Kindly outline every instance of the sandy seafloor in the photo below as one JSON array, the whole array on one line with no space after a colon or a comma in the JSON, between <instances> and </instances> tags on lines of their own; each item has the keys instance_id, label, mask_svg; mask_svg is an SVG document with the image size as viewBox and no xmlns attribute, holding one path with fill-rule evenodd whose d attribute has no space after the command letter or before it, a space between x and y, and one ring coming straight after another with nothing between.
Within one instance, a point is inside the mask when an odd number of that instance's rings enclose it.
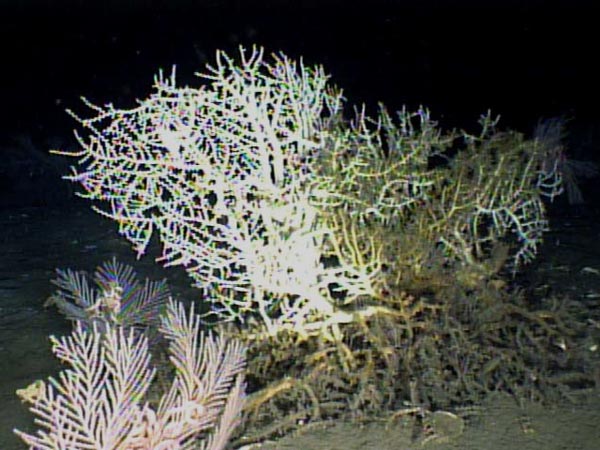
<instances>
[{"instance_id":1,"label":"sandy seafloor","mask_svg":"<svg viewBox=\"0 0 600 450\"><path fill-rule=\"evenodd\" d=\"M12 432L13 427L32 431L32 417L16 396L15 390L56 372L59 366L51 356L48 334L66 334L70 325L53 310L46 310L41 306L54 289L50 282L57 268L92 271L99 264L115 256L124 263L133 265L140 278L167 279L176 297L193 300L195 294L183 270L161 268L150 255L137 261L127 242L118 236L115 225L83 206L66 209L15 209L0 211L0 450L26 448ZM303 429L274 443L262 443L264 449L383 449L412 449L425 448L454 449L600 449L600 387L583 391L572 391L570 400L551 406L525 402L521 405L504 395L491 395L464 417L464 429L459 433L442 429L415 430L414 420L410 417L388 424L329 423ZM589 214L585 217L566 216L551 218L551 228L534 269L529 275L529 281L551 288L554 292L585 301L591 310L600 311L600 233L596 226L598 217Z\"/></svg>"}]
</instances>

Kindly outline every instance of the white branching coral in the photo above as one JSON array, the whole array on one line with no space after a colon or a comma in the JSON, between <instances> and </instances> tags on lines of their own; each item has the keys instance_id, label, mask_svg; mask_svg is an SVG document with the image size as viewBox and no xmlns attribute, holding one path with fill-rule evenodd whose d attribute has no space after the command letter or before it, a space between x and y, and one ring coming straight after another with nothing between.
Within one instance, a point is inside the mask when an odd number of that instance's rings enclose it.
<instances>
[{"instance_id":1,"label":"white branching coral","mask_svg":"<svg viewBox=\"0 0 600 450\"><path fill-rule=\"evenodd\" d=\"M255 317L272 334L284 329L310 334L321 326L354 320L342 308L365 298L376 299L384 267L396 267L394 249L387 249L388 261L382 259L383 249L395 234L417 230L419 243L443 247L447 259L474 266L486 259L497 240L516 235L514 265L529 261L535 253L546 225L541 195L554 196L562 189L556 159L546 148L525 142L517 135L493 134L495 123L486 115L481 136L441 132L423 107L414 113L399 111L397 121L382 107L374 120L359 109L353 122L344 120L342 92L329 87L322 67L309 68L280 54L267 61L261 49L241 50L238 61L219 51L215 62L202 76L207 84L197 89L176 86L175 77L156 77L154 94L130 111L88 104L97 114L88 120L74 115L87 132L78 138L83 150L77 153L61 153L79 157L79 168L66 178L83 185L82 197L109 202L109 210L95 210L119 223L119 230L142 256L153 233L157 233L163 247L162 261L167 265L182 265L213 305L212 312L222 319L244 322ZM455 151L458 139L467 149Z\"/></svg>"},{"instance_id":2,"label":"white branching coral","mask_svg":"<svg viewBox=\"0 0 600 450\"><path fill-rule=\"evenodd\" d=\"M169 390L162 397L156 408L143 402L156 372L150 365L150 355L146 336L122 327L107 325L102 333L95 323L87 330L79 322L71 335L61 338L51 337L54 355L70 367L58 375L58 379L50 378L48 383L39 381L19 392L24 401L32 403L31 409L40 428L36 434L15 431L32 449L118 449L129 450L198 448L216 450L224 448L232 432L241 420L241 411L244 400L244 382L245 350L240 343L200 332L200 318L191 311L187 316L181 305L170 300L165 315L162 319L161 332L169 342L170 359L175 368L175 377Z\"/></svg>"},{"instance_id":3,"label":"white branching coral","mask_svg":"<svg viewBox=\"0 0 600 450\"><path fill-rule=\"evenodd\" d=\"M171 78L157 77L154 94L133 110L123 111L109 106L102 108L86 103L98 113L95 118L78 120L89 132L88 138L79 137L83 150L79 153L81 170L67 178L82 183L84 197L110 202L110 211L97 211L119 222L119 232L133 243L139 255L143 254L153 232L157 231L164 248L161 260L167 265L183 265L195 282L215 304L213 312L222 318L245 320L250 311L257 314L271 332L286 327L300 328L309 315L329 317L333 311L328 285L333 277L343 285L339 270L324 267L321 248L332 232L318 216L315 200L329 195L326 189L317 189L311 168L324 138L324 119L340 113L342 94L327 87L327 77L320 67L312 69L280 55L267 62L261 49L248 52L241 51L239 64L224 53L218 52L216 64L202 76L210 83L200 89L176 88L174 72ZM356 284L355 277L348 281Z\"/></svg>"}]
</instances>

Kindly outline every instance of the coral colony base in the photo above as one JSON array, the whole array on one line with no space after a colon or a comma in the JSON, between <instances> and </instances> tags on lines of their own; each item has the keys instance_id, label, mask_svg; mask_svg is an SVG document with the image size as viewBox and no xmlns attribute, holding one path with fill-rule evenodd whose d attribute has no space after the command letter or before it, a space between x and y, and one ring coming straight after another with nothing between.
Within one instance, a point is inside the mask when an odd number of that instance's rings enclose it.
<instances>
[{"instance_id":1,"label":"coral colony base","mask_svg":"<svg viewBox=\"0 0 600 450\"><path fill-rule=\"evenodd\" d=\"M234 57L220 52L204 74L202 88L177 87L174 74L155 78L154 93L130 111L83 102L95 113L88 119L71 112L83 129L77 135L82 150L76 153L54 152L78 158L68 179L81 185L80 196L90 199L99 213L117 222L119 231L142 257L153 233L163 245L162 264L184 266L210 310L206 318L223 338L202 338L194 314L187 318L156 283L133 289L133 271L114 262L101 267L96 274L97 291L90 288L85 275L59 270L58 291L50 301L77 323L73 336L54 341L56 354L73 368L75 374L41 386L31 400L44 431L36 437L21 434L27 443L84 442L91 432L120 449L129 438L142 448L149 442L178 443L204 439L204 448L221 448L237 422L236 446L260 441L308 422L340 417L367 420L382 416L391 421L408 413L433 420L458 406L472 404L491 391L508 391L518 398L551 399L564 384L594 382L580 367L591 363L583 353L562 354L557 342L570 345L582 327L560 300L532 309L521 292L508 286L505 280L533 259L548 227L543 198L551 200L562 192L563 149L559 142L497 129L497 119L483 115L480 134L441 131L426 109L390 114L382 105L374 118L359 108L349 120L344 114L345 100L321 67L308 67L281 54L266 58L262 49L253 48ZM151 378L147 338L169 342L174 371L164 364L165 379L176 378L159 402L140 403ZM106 417L85 417L85 422L76 422L72 412L106 400ZM118 434L110 417L119 407L129 412L135 426ZM242 345L247 348L248 399L242 404ZM106 378L108 392L94 390Z\"/></svg>"}]
</instances>

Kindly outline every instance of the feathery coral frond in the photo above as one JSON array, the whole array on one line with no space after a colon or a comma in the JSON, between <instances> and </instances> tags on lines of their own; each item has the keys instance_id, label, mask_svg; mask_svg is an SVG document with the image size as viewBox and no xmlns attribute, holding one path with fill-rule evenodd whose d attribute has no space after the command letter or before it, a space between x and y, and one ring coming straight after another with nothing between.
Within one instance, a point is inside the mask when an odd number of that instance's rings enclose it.
<instances>
[{"instance_id":1,"label":"feathery coral frond","mask_svg":"<svg viewBox=\"0 0 600 450\"><path fill-rule=\"evenodd\" d=\"M72 335L61 338L52 337L53 353L71 367L59 374L58 379L50 378L38 397L33 399L34 406L30 409L36 416L36 423L42 427L35 436L16 431L25 442L35 449L85 449L126 448L127 439L139 411L137 402L146 392L154 375L154 370L149 368L148 344L145 337L134 338L133 332L126 333L123 329L107 329L103 335L94 327L87 331L78 323Z\"/></svg>"},{"instance_id":2,"label":"feathery coral frond","mask_svg":"<svg viewBox=\"0 0 600 450\"><path fill-rule=\"evenodd\" d=\"M170 342L169 351L177 372L171 388L161 399L156 412L148 403L142 404L143 397L149 388L155 373L149 364L150 356L147 337L142 333L105 323L102 331L96 322L90 328L79 322L71 335L59 339L51 336L54 354L70 367L55 378L50 378L48 383L35 383L34 393L25 400L34 404L31 408L41 429L34 435L14 430L33 449L106 450L192 449L199 445L206 450L221 450L240 421L243 400L244 382L245 350L239 342L226 340L211 334L204 334L200 329L200 318L191 311L188 317L180 304L169 301L160 331Z\"/></svg>"},{"instance_id":3,"label":"feathery coral frond","mask_svg":"<svg viewBox=\"0 0 600 450\"><path fill-rule=\"evenodd\" d=\"M92 287L88 276L84 271L57 270L58 277L52 282L59 288L48 300L45 305L55 304L61 312L70 319L89 326L95 322L101 332L105 324L120 325L126 328L140 326L158 325L159 317L170 294L165 281L158 282L145 280L143 286L138 280L132 267L113 260L98 266L93 278L97 288Z\"/></svg>"}]
</instances>

